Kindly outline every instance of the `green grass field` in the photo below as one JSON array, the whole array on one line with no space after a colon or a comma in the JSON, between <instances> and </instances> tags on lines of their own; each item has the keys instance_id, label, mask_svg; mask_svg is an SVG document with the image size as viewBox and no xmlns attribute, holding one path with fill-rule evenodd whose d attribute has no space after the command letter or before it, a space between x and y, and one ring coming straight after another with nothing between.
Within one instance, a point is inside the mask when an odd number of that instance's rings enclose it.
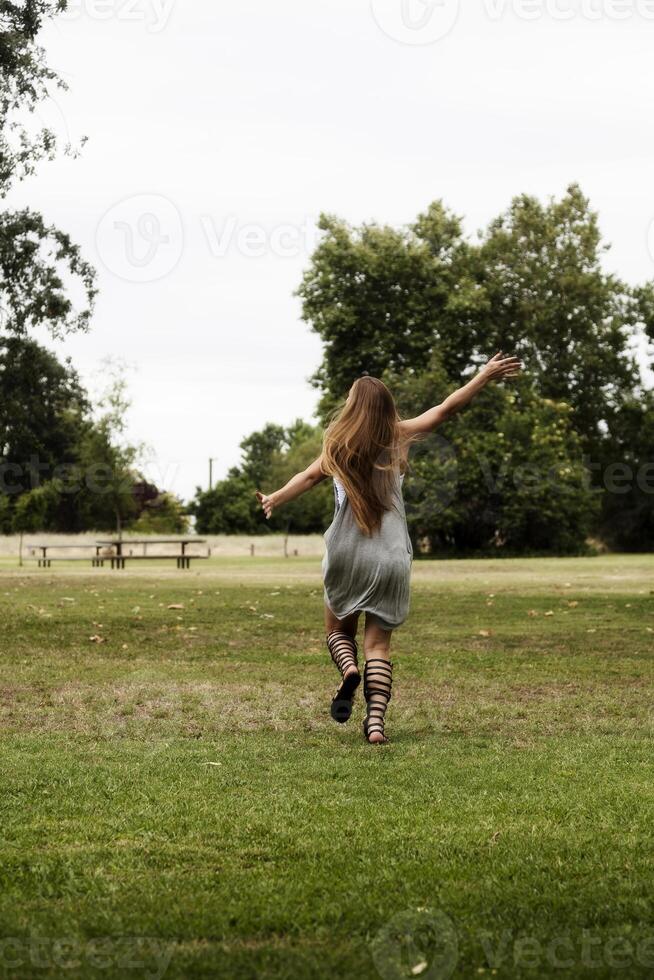
<instances>
[{"instance_id":1,"label":"green grass field","mask_svg":"<svg viewBox=\"0 0 654 980\"><path fill-rule=\"evenodd\" d=\"M416 562L411 618L395 638L396 685L387 720L392 745L372 748L361 738L361 698L347 727L335 726L327 711L338 678L324 646L319 561L250 559L213 561L187 573L161 566L118 572L63 565L50 571L0 564L1 654L0 977L442 978L447 977L651 977L654 973L654 754L652 750L654 655L654 557L605 556L591 559Z\"/></svg>"}]
</instances>

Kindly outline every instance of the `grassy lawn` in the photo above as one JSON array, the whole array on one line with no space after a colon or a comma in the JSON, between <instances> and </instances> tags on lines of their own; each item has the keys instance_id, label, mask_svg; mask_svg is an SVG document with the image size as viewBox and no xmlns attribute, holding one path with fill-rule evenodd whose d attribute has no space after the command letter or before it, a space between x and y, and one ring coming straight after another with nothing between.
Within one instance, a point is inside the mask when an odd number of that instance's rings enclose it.
<instances>
[{"instance_id":1,"label":"grassy lawn","mask_svg":"<svg viewBox=\"0 0 654 980\"><path fill-rule=\"evenodd\" d=\"M327 713L337 676L324 646L318 560L225 559L182 573L163 565L116 572L72 565L37 571L0 563L0 809L0 977L440 978L447 977L651 977L654 973L654 754L652 750L654 657L654 556L607 556L594 559L416 562L411 617L394 641L396 686L388 717L391 746L370 748L360 734L361 698L349 726L337 727Z\"/></svg>"}]
</instances>

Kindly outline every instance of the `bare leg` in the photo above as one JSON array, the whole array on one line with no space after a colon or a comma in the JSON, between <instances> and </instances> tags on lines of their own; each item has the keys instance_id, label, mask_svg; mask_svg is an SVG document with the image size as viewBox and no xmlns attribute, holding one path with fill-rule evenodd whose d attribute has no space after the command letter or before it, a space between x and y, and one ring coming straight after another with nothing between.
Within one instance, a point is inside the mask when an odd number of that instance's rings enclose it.
<instances>
[{"instance_id":1,"label":"bare leg","mask_svg":"<svg viewBox=\"0 0 654 980\"><path fill-rule=\"evenodd\" d=\"M387 740L383 732L384 717L391 691L392 665L390 659L390 651L392 632L382 629L371 617L366 616L364 639L364 651L366 663L366 696L370 729L368 740L371 744L381 744Z\"/></svg>"}]
</instances>

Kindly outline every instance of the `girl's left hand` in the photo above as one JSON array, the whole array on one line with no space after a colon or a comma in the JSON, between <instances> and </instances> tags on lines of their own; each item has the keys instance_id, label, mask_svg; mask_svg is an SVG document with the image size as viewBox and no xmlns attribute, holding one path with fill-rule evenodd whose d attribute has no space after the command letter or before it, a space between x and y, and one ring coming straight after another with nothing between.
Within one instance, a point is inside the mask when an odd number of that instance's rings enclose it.
<instances>
[{"instance_id":1,"label":"girl's left hand","mask_svg":"<svg viewBox=\"0 0 654 980\"><path fill-rule=\"evenodd\" d=\"M256 495L268 520L271 516L275 506L274 502L273 495L266 495L259 491L256 491Z\"/></svg>"}]
</instances>

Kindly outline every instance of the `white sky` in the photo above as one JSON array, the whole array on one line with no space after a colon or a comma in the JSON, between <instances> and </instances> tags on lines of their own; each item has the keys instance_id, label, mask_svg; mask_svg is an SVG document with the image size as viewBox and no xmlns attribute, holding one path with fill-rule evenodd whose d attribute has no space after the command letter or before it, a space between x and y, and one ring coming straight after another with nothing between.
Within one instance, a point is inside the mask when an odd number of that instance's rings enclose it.
<instances>
[{"instance_id":1,"label":"white sky","mask_svg":"<svg viewBox=\"0 0 654 980\"><path fill-rule=\"evenodd\" d=\"M293 296L313 243L312 225L322 209L356 222L371 219L403 225L438 197L463 217L472 235L520 193L558 196L576 179L599 211L604 235L613 246L606 265L632 283L654 276L652 163L654 0L467 0L460 10L455 0L243 0L215 3L190 0L85 0L41 36L51 64L65 76L72 90L44 110L41 117L67 138L90 137L80 159L46 164L11 196L11 205L28 203L73 236L99 271L100 295L91 333L68 339L63 347L90 385L107 355L132 363L130 433L153 448L149 476L186 498L207 481L207 457L215 456L218 476L239 460L238 441L269 420L284 424L311 415L318 397L306 380L320 361L320 341L299 318L299 303Z\"/></svg>"}]
</instances>

